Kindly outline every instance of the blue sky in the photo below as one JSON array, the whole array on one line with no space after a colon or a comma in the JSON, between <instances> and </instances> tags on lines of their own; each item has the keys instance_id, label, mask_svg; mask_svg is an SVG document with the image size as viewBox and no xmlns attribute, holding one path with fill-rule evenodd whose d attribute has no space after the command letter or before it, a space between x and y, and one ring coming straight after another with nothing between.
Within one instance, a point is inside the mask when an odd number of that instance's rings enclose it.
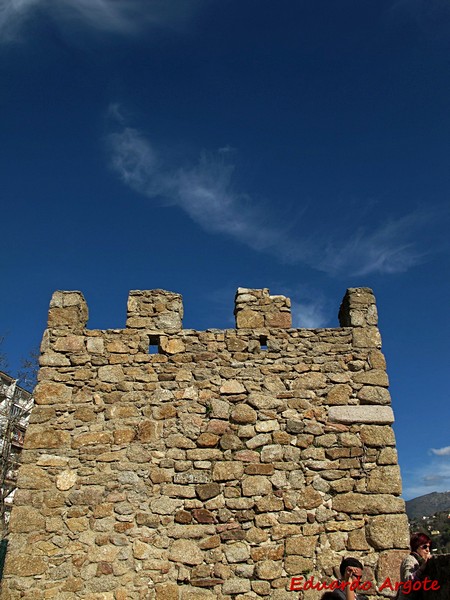
<instances>
[{"instance_id":1,"label":"blue sky","mask_svg":"<svg viewBox=\"0 0 450 600\"><path fill-rule=\"evenodd\" d=\"M187 0L0 0L0 166L2 207L0 329L12 373L41 338L50 297L55 289L81 289L89 303L91 328L123 328L129 289L163 288L184 294L185 328L233 327L233 298L236 287L266 287L292 297L295 327L337 326L337 312L346 287L371 286L376 294L396 420L395 427L406 498L450 488L449 308L450 76L450 5L441 0Z\"/></svg>"}]
</instances>

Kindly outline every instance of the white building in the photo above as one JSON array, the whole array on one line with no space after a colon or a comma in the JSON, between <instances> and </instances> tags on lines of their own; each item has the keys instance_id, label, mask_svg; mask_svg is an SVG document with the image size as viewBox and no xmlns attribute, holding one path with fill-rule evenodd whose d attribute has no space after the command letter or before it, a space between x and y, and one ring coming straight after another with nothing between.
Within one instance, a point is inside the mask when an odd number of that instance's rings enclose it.
<instances>
[{"instance_id":1,"label":"white building","mask_svg":"<svg viewBox=\"0 0 450 600\"><path fill-rule=\"evenodd\" d=\"M16 487L17 471L23 444L24 436L29 420L33 403L33 398L31 393L18 385L16 379L0 371L0 522L7 523L9 519L9 514Z\"/></svg>"}]
</instances>

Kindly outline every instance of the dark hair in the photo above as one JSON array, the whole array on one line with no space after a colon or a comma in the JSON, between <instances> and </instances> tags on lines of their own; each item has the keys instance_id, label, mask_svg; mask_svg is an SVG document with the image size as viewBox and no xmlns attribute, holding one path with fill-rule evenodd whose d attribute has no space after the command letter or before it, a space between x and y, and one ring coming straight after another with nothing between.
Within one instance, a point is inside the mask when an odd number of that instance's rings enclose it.
<instances>
[{"instance_id":1,"label":"dark hair","mask_svg":"<svg viewBox=\"0 0 450 600\"><path fill-rule=\"evenodd\" d=\"M341 600L342 597L334 591L327 591L322 595L320 600Z\"/></svg>"},{"instance_id":2,"label":"dark hair","mask_svg":"<svg viewBox=\"0 0 450 600\"><path fill-rule=\"evenodd\" d=\"M410 539L410 547L413 552L415 552L421 545L426 544L431 544L432 540L431 539L427 534L420 532L416 532L414 533L413 533Z\"/></svg>"},{"instance_id":3,"label":"dark hair","mask_svg":"<svg viewBox=\"0 0 450 600\"><path fill-rule=\"evenodd\" d=\"M348 566L349 567L355 567L360 569L364 568L362 564L358 559L351 557L347 557L342 560L342 561L339 568L341 576L343 577Z\"/></svg>"}]
</instances>

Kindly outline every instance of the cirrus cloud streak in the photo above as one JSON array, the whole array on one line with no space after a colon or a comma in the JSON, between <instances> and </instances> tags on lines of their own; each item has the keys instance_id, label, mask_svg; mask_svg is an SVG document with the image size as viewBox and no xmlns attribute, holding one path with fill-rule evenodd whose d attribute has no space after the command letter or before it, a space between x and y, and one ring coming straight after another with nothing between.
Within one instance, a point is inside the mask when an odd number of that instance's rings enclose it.
<instances>
[{"instance_id":1,"label":"cirrus cloud streak","mask_svg":"<svg viewBox=\"0 0 450 600\"><path fill-rule=\"evenodd\" d=\"M203 0L192 0L188 2L182 0L125 0L0 0L0 38L4 43L24 39L24 30L29 22L38 16L50 19L58 25L65 26L78 26L106 33L125 34L133 34L149 26L179 28L184 24Z\"/></svg>"},{"instance_id":2,"label":"cirrus cloud streak","mask_svg":"<svg viewBox=\"0 0 450 600\"><path fill-rule=\"evenodd\" d=\"M440 492L450 491L450 446L437 449L430 449L430 453L434 456L413 470L402 472L404 484L404 489L403 496L407 499L409 499L430 493L435 491Z\"/></svg>"},{"instance_id":3,"label":"cirrus cloud streak","mask_svg":"<svg viewBox=\"0 0 450 600\"><path fill-rule=\"evenodd\" d=\"M124 183L138 193L156 202L177 206L205 231L227 235L255 250L265 252L287 263L296 264L302 263L331 275L347 274L364 275L374 273L393 274L407 271L428 258L428 250L419 250L414 240L431 218L432 211L425 212L419 210L395 219L387 217L370 228L367 220L356 228L344 223L320 223L309 221L307 211L299 204L298 209L302 214L301 224L293 231L291 224L281 220L280 215L262 201L257 202L248 194L236 190L234 179L234 166L228 162L228 152L202 153L195 165L173 165L162 159L153 144L138 130L125 126L122 118L116 119L121 129L108 137L112 166ZM310 322L320 321L315 314ZM118 108L114 105L113 112L117 114Z\"/></svg>"},{"instance_id":4,"label":"cirrus cloud streak","mask_svg":"<svg viewBox=\"0 0 450 600\"><path fill-rule=\"evenodd\" d=\"M431 451L434 455L439 456L450 456L450 446L446 446L448 447L445 447L437 449L432 448Z\"/></svg>"}]
</instances>

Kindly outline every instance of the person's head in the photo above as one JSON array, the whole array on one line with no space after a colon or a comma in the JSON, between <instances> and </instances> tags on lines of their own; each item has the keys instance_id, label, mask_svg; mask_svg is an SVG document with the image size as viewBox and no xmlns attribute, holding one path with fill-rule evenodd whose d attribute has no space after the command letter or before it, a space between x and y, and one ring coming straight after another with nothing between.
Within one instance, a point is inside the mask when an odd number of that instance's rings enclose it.
<instances>
[{"instance_id":1,"label":"person's head","mask_svg":"<svg viewBox=\"0 0 450 600\"><path fill-rule=\"evenodd\" d=\"M432 541L430 537L424 533L420 532L415 532L417 533L413 533L410 539L410 547L412 551L418 554L424 558L428 557L428 556L431 551L431 543Z\"/></svg>"},{"instance_id":2,"label":"person's head","mask_svg":"<svg viewBox=\"0 0 450 600\"><path fill-rule=\"evenodd\" d=\"M352 576L358 577L362 577L363 566L361 562L357 559L352 557L347 557L342 560L339 568L342 579L345 577L347 569L351 569L352 573Z\"/></svg>"},{"instance_id":3,"label":"person's head","mask_svg":"<svg viewBox=\"0 0 450 600\"><path fill-rule=\"evenodd\" d=\"M327 591L322 595L320 600L341 600L341 596L336 593L337 592L331 591Z\"/></svg>"}]
</instances>

